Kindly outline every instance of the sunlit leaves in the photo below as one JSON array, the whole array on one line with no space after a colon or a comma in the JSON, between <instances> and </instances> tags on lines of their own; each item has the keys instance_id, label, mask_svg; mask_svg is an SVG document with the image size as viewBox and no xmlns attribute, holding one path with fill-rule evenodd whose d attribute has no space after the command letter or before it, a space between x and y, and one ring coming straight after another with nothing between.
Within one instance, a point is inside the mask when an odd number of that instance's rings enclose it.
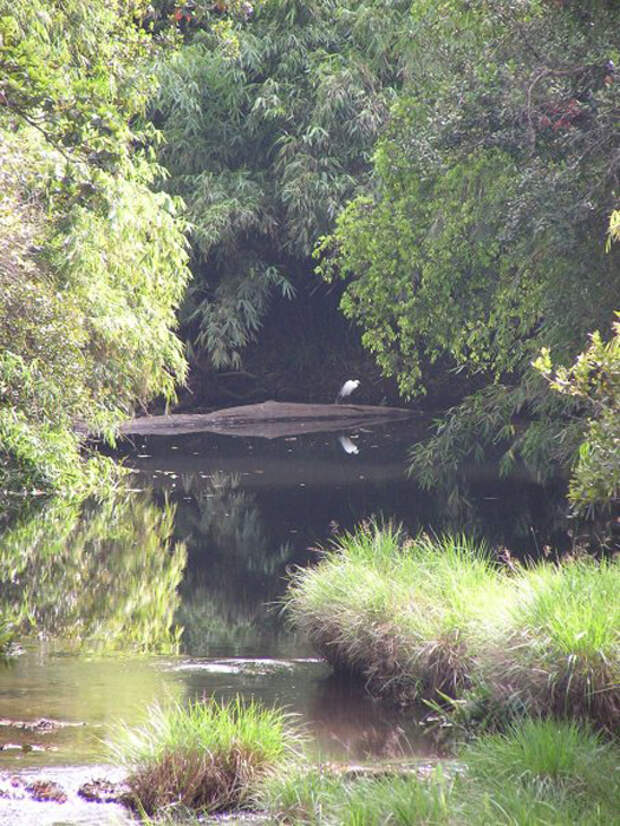
<instances>
[{"instance_id":1,"label":"sunlit leaves","mask_svg":"<svg viewBox=\"0 0 620 826\"><path fill-rule=\"evenodd\" d=\"M178 200L154 191L161 185L161 172L152 160L152 143L158 139L152 127L139 128L139 119L154 82L150 64L153 42L139 25L143 4L121 0L107 5L89 0L73 0L64 4L19 2L0 4L0 69L0 352L3 486L17 489L35 486L46 488L80 485L94 478L80 458L79 439L70 432L78 421L86 429L112 437L116 425L135 408L160 393L171 399L176 381L183 380L186 367L180 343L172 331L188 276L184 221L180 217Z\"/></svg>"},{"instance_id":2,"label":"sunlit leaves","mask_svg":"<svg viewBox=\"0 0 620 826\"><path fill-rule=\"evenodd\" d=\"M578 451L570 486L569 496L576 509L582 511L597 504L617 502L620 492L620 320L616 320L613 326L613 336L605 342L598 331L590 336L590 344L577 358L570 368L560 366L553 370L550 352L545 347L533 365L549 382L553 390L559 393L582 401L588 412L588 425L584 440Z\"/></svg>"}]
</instances>

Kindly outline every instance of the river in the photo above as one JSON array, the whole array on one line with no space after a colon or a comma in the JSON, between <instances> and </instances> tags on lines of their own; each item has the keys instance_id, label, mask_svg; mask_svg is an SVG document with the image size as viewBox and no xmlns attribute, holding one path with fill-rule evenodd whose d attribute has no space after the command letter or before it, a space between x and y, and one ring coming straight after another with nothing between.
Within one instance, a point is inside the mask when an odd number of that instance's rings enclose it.
<instances>
[{"instance_id":1,"label":"river","mask_svg":"<svg viewBox=\"0 0 620 826\"><path fill-rule=\"evenodd\" d=\"M417 421L361 428L348 433L317 433L271 439L195 433L171 436L133 436L119 445L118 453L132 470L127 489L109 500L73 505L50 503L16 520L0 539L0 608L32 630L21 642L23 652L0 666L0 825L101 824L129 822L120 807L84 802L76 793L79 784L92 777L118 775L107 747L119 725L139 726L152 703L214 695L220 699L238 694L291 710L309 736L311 748L320 759L347 762L383 759L432 759L441 748L435 731L419 723L420 716L387 711L345 682L340 682L286 624L279 602L286 588L286 575L291 566L313 564L337 533L371 517L402 522L408 531L464 529L498 549L509 548L513 554L537 556L545 545L556 546L565 540L561 506L527 476L509 482L499 480L489 468L473 469L448 490L424 492L406 474L408 448L420 437L423 426ZM68 795L67 803L33 802L23 788L32 776L57 780Z\"/></svg>"}]
</instances>

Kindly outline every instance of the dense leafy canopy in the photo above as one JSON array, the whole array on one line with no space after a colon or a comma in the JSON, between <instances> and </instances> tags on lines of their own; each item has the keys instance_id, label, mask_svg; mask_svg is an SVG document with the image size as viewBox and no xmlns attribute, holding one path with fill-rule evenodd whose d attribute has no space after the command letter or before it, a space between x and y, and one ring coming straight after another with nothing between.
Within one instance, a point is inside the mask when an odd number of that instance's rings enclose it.
<instances>
[{"instance_id":1,"label":"dense leafy canopy","mask_svg":"<svg viewBox=\"0 0 620 826\"><path fill-rule=\"evenodd\" d=\"M580 411L579 401L554 396L530 364L544 346L551 350L556 361L573 360L592 330L608 331L620 290L617 249L605 250L607 222L616 203L619 168L617 121L620 81L615 70L620 13L615 3L539 2L435 3L419 1L412 4L410 77L392 111L391 123L376 148L374 190L352 202L340 216L334 234L322 241L320 271L329 279L337 273L349 280L342 306L346 315L363 325L365 342L387 374L395 375L406 397L424 392L424 373L434 360L448 355L454 367L489 383L443 420L435 440L414 452L414 468L429 483L466 456L478 457L495 444L505 470L520 456L547 474L554 459L567 460L585 427L569 415Z\"/></svg>"},{"instance_id":2,"label":"dense leafy canopy","mask_svg":"<svg viewBox=\"0 0 620 826\"><path fill-rule=\"evenodd\" d=\"M163 59L160 71L161 90L154 104L153 119L167 138L159 157L170 172L169 190L187 201L192 228L194 279L184 317L198 349L206 352L216 367L240 364L243 348L257 333L274 290L289 297L309 272L309 257L317 238L331 227L335 215L368 179L370 154L402 78L401 41L405 37L409 3L341 0L268 0L257 5L252 15L235 23L235 49L218 37L211 24L192 23L185 46L171 59Z\"/></svg>"},{"instance_id":3,"label":"dense leafy canopy","mask_svg":"<svg viewBox=\"0 0 620 826\"><path fill-rule=\"evenodd\" d=\"M427 485L449 476L464 459L494 454L504 472L523 459L542 476L571 461L588 428L571 495L577 505L615 497L616 400L601 401L599 377L614 371L617 333L609 330L620 292L619 245L606 242L609 217L617 231L619 56L615 39L620 13L613 0L500 0L473 4L459 0L309 0L215 1L69 0L65 2L0 2L0 487L54 486L85 481L72 428L77 420L110 437L121 418L159 393L171 398L186 369L180 343L172 333L191 267L195 277L180 315L186 338L216 368L239 366L245 345L257 336L274 293L289 297L309 282L313 249L325 280L341 279L343 314L361 327L365 344L407 399L426 392L432 372L447 364L471 381L472 393L444 417L433 439L413 452L413 468ZM576 363L564 373L551 365Z\"/></svg>"},{"instance_id":4,"label":"dense leafy canopy","mask_svg":"<svg viewBox=\"0 0 620 826\"><path fill-rule=\"evenodd\" d=\"M0 483L5 489L26 482L41 487L78 483L83 470L77 458L77 440L70 430L79 419L91 430L111 434L116 424L139 403L144 404L155 394L173 395L175 382L186 375L181 345L171 331L188 276L183 223L177 218L177 204L168 194L152 191L160 174L147 149L156 137L152 127L139 130L134 125L152 91L152 41L138 25L142 4L125 0L105 4L91 0L73 0L61 3L19 2L0 3L0 397Z\"/></svg>"}]
</instances>

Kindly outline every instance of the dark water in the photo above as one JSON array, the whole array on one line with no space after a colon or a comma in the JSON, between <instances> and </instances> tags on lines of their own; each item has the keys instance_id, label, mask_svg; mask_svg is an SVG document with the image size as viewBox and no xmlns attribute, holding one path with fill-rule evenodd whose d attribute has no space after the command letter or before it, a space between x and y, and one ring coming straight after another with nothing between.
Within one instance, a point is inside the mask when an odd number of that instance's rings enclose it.
<instances>
[{"instance_id":1,"label":"dark water","mask_svg":"<svg viewBox=\"0 0 620 826\"><path fill-rule=\"evenodd\" d=\"M91 775L111 774L106 744L119 722L135 725L145 718L149 704L211 695L228 698L238 693L295 711L310 737L313 750L325 759L350 761L432 755L438 751L435 734L420 726L414 714L404 716L381 709L358 690L335 680L304 642L285 625L278 606L291 565L312 564L334 534L372 516L400 520L410 531L464 529L498 548L508 547L518 555L537 555L543 545L561 546L565 541L561 501L526 478L503 483L481 469L450 491L425 493L406 477L406 451L418 437L419 425L411 423L338 435L327 433L270 440L198 434L169 437L135 437L120 447L126 463L136 471L130 478L131 490L104 502L53 503L14 522L0 541L0 609L19 626L31 628L22 655L0 668L0 768L6 788L10 774L58 777L70 792ZM0 799L0 823L110 823L124 817L112 807L81 803L73 794L66 805ZM69 724L48 732L18 726L43 717Z\"/></svg>"}]
</instances>

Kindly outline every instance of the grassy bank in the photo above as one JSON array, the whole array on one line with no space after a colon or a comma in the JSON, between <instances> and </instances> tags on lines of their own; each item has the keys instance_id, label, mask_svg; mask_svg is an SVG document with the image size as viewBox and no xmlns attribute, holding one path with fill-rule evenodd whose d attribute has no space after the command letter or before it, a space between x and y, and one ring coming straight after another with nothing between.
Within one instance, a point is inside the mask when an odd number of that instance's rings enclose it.
<instances>
[{"instance_id":1,"label":"grassy bank","mask_svg":"<svg viewBox=\"0 0 620 826\"><path fill-rule=\"evenodd\" d=\"M350 670L361 678L373 694L404 705L421 698L461 697L468 688L483 693L496 704L532 713L587 717L609 728L617 723L620 706L620 605L620 564L582 559L561 565L548 563L522 568L500 566L481 548L461 538L431 539L425 535L411 541L391 526L366 525L353 534L344 535L316 567L297 570L292 577L285 606L295 625L305 632L320 653L337 668Z\"/></svg>"},{"instance_id":2,"label":"grassy bank","mask_svg":"<svg viewBox=\"0 0 620 826\"><path fill-rule=\"evenodd\" d=\"M135 805L145 823L166 825L220 822L207 816L222 812L234 813L235 823L296 824L300 826L613 826L620 823L620 747L587 726L571 721L524 719L502 733L485 734L461 748L455 757L418 772L411 768L377 768L379 773L366 775L330 764L323 766L311 764L301 751L299 739L282 713L236 702L221 705L208 700L185 708L152 709L149 722L140 732L125 732L118 752L131 767L130 783Z\"/></svg>"},{"instance_id":3,"label":"grassy bank","mask_svg":"<svg viewBox=\"0 0 620 826\"><path fill-rule=\"evenodd\" d=\"M298 757L299 738L283 712L260 707L253 702L245 703L239 700L221 704L211 700L193 703L186 707L174 704L165 708L158 706L150 709L148 722L140 729L121 731L114 752L117 761L129 769L127 783L136 809L149 815L173 808L186 811L215 812L241 808L248 801L257 783L265 774Z\"/></svg>"},{"instance_id":4,"label":"grassy bank","mask_svg":"<svg viewBox=\"0 0 620 826\"><path fill-rule=\"evenodd\" d=\"M481 549L470 547L460 539L444 539L437 545L424 536L414 542L405 540L398 530L388 525L380 529L373 526L362 528L354 535L345 534L317 567L300 569L293 574L288 593L286 607L296 626L306 634L320 653L333 665L359 674L372 693L405 704L419 697L433 696L440 691L454 696L471 684L475 651L474 641L483 636L483 625L490 602L500 611L503 584L492 562Z\"/></svg>"},{"instance_id":5,"label":"grassy bank","mask_svg":"<svg viewBox=\"0 0 620 826\"><path fill-rule=\"evenodd\" d=\"M605 561L597 562L584 558L560 565L544 563L523 571L510 580L508 623L495 625L489 645L482 650L479 661L482 678L491 691L495 702L505 699L535 715L553 714L559 716L589 718L606 727L618 731L620 718L620 563Z\"/></svg>"},{"instance_id":6,"label":"grassy bank","mask_svg":"<svg viewBox=\"0 0 620 826\"><path fill-rule=\"evenodd\" d=\"M510 729L507 733L484 736L464 749L448 770L438 765L429 778L411 777L346 780L325 770L298 768L272 778L264 785L262 803L280 822L310 826L417 826L498 826L502 824L513 826L607 826L618 823L619 782L618 777L619 752L616 746L603 742L598 735L573 723L528 720L521 727Z\"/></svg>"}]
</instances>

